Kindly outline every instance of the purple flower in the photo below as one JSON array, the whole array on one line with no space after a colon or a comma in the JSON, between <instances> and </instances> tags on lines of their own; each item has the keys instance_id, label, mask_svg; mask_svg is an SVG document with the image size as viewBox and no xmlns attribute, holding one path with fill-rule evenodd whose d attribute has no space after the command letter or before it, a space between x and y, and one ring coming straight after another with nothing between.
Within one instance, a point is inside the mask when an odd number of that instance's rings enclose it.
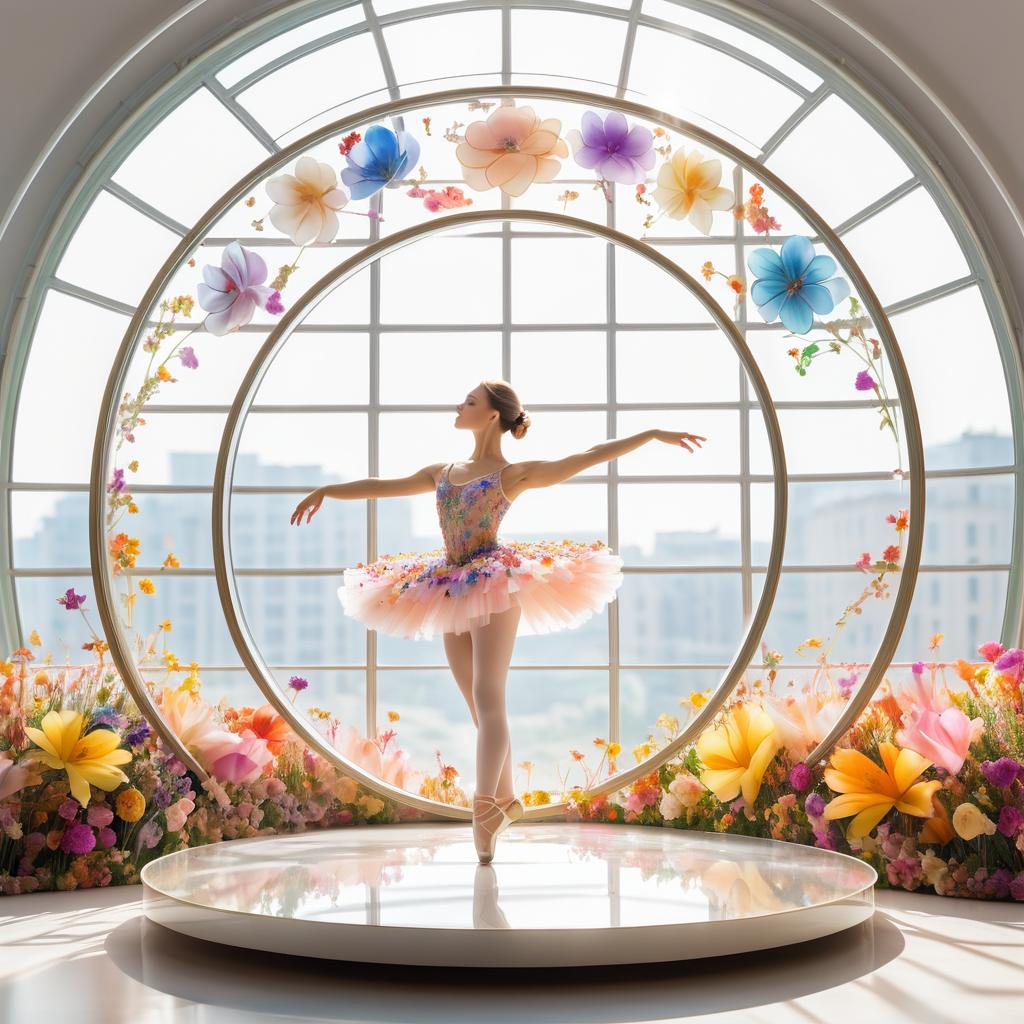
<instances>
[{"instance_id":1,"label":"purple flower","mask_svg":"<svg viewBox=\"0 0 1024 1024\"><path fill-rule=\"evenodd\" d=\"M1013 838L1024 820L1024 816L1016 807L1009 805L1004 805L1000 811L997 828L1002 834L1008 838Z\"/></svg>"},{"instance_id":2,"label":"purple flower","mask_svg":"<svg viewBox=\"0 0 1024 1024\"><path fill-rule=\"evenodd\" d=\"M309 684L307 680L298 676L292 676L289 681L289 687L298 692L299 692L307 688Z\"/></svg>"},{"instance_id":3,"label":"purple flower","mask_svg":"<svg viewBox=\"0 0 1024 1024\"><path fill-rule=\"evenodd\" d=\"M200 306L210 314L205 318L204 325L212 335L223 336L249 323L257 308L264 308L273 291L270 287L262 285L268 274L266 263L257 252L244 248L238 241L232 241L223 251L220 268L207 265L202 270L204 281L197 285L197 296Z\"/></svg>"},{"instance_id":4,"label":"purple flower","mask_svg":"<svg viewBox=\"0 0 1024 1024\"><path fill-rule=\"evenodd\" d=\"M150 735L151 730L147 722L143 721L141 723L125 735L125 743L129 746L136 746L142 744L146 738Z\"/></svg>"},{"instance_id":5,"label":"purple flower","mask_svg":"<svg viewBox=\"0 0 1024 1024\"><path fill-rule=\"evenodd\" d=\"M63 604L67 610L75 610L79 609L86 599L86 595L77 595L72 587L67 590L63 596L55 600L59 603Z\"/></svg>"},{"instance_id":6,"label":"purple flower","mask_svg":"<svg viewBox=\"0 0 1024 1024\"><path fill-rule=\"evenodd\" d=\"M795 791L801 792L807 789L811 783L811 772L809 768L805 763L801 762L794 766L789 773L789 782Z\"/></svg>"},{"instance_id":7,"label":"purple flower","mask_svg":"<svg viewBox=\"0 0 1024 1024\"><path fill-rule=\"evenodd\" d=\"M856 375L855 384L857 390L865 391L872 390L876 387L876 383L871 376L869 370L862 370Z\"/></svg>"},{"instance_id":8,"label":"purple flower","mask_svg":"<svg viewBox=\"0 0 1024 1024\"><path fill-rule=\"evenodd\" d=\"M265 307L267 312L275 315L283 312L284 308L279 291L274 291L268 299Z\"/></svg>"},{"instance_id":9,"label":"purple flower","mask_svg":"<svg viewBox=\"0 0 1024 1024\"><path fill-rule=\"evenodd\" d=\"M1024 901L1024 870L1014 878L1009 887L1011 894L1015 900Z\"/></svg>"},{"instance_id":10,"label":"purple flower","mask_svg":"<svg viewBox=\"0 0 1024 1024\"><path fill-rule=\"evenodd\" d=\"M96 846L96 835L88 825L80 822L72 822L65 828L60 845L62 850L69 853L78 855L90 852Z\"/></svg>"},{"instance_id":11,"label":"purple flower","mask_svg":"<svg viewBox=\"0 0 1024 1024\"><path fill-rule=\"evenodd\" d=\"M115 729L123 728L126 723L126 717L110 705L101 705L94 710L92 716L92 723L95 725L104 725L109 726Z\"/></svg>"},{"instance_id":12,"label":"purple flower","mask_svg":"<svg viewBox=\"0 0 1024 1024\"><path fill-rule=\"evenodd\" d=\"M995 762L987 760L981 763L981 772L991 784L1001 788L1008 788L1019 777L1024 778L1024 767L1012 758L1008 757L1001 757Z\"/></svg>"},{"instance_id":13,"label":"purple flower","mask_svg":"<svg viewBox=\"0 0 1024 1024\"><path fill-rule=\"evenodd\" d=\"M171 804L173 797L169 790L160 784L155 791L154 796L154 802L158 808L163 809Z\"/></svg>"},{"instance_id":14,"label":"purple flower","mask_svg":"<svg viewBox=\"0 0 1024 1024\"><path fill-rule=\"evenodd\" d=\"M109 483L106 491L120 493L125 489L124 469L120 468L115 469L110 483Z\"/></svg>"},{"instance_id":15,"label":"purple flower","mask_svg":"<svg viewBox=\"0 0 1024 1024\"><path fill-rule=\"evenodd\" d=\"M1019 678L1024 667L1024 649L1017 648L1013 648L1008 650L994 662L994 668L999 671L1005 674L1012 679Z\"/></svg>"},{"instance_id":16,"label":"purple flower","mask_svg":"<svg viewBox=\"0 0 1024 1024\"><path fill-rule=\"evenodd\" d=\"M843 698L848 699L852 690L856 684L858 679L858 673L854 672L848 676L840 678L837 682Z\"/></svg>"},{"instance_id":17,"label":"purple flower","mask_svg":"<svg viewBox=\"0 0 1024 1024\"><path fill-rule=\"evenodd\" d=\"M184 346L179 355L182 365L187 368L194 369L198 368L198 360L192 346Z\"/></svg>"},{"instance_id":18,"label":"purple flower","mask_svg":"<svg viewBox=\"0 0 1024 1024\"><path fill-rule=\"evenodd\" d=\"M76 818L80 805L76 799L69 797L59 806L58 811L59 816L69 821Z\"/></svg>"},{"instance_id":19,"label":"purple flower","mask_svg":"<svg viewBox=\"0 0 1024 1024\"><path fill-rule=\"evenodd\" d=\"M911 665L911 670L914 675L920 675L924 673L924 665L921 661L916 661Z\"/></svg>"},{"instance_id":20,"label":"purple flower","mask_svg":"<svg viewBox=\"0 0 1024 1024\"><path fill-rule=\"evenodd\" d=\"M99 830L97 838L101 848L109 848L115 845L117 841L116 831L108 827L103 827Z\"/></svg>"},{"instance_id":21,"label":"purple flower","mask_svg":"<svg viewBox=\"0 0 1024 1024\"><path fill-rule=\"evenodd\" d=\"M630 129L623 114L617 110L609 112L603 122L599 114L589 109L582 116L582 133L574 128L565 136L573 148L575 161L582 167L597 170L601 178L607 181L628 184L643 183L645 172L652 169L656 161L652 132L639 124Z\"/></svg>"},{"instance_id":22,"label":"purple flower","mask_svg":"<svg viewBox=\"0 0 1024 1024\"><path fill-rule=\"evenodd\" d=\"M814 828L813 833L815 837L815 841L814 845L819 848L833 851L836 850L836 843L831 832L831 828L822 829Z\"/></svg>"},{"instance_id":23,"label":"purple flower","mask_svg":"<svg viewBox=\"0 0 1024 1024\"><path fill-rule=\"evenodd\" d=\"M818 793L812 793L807 798L804 805L805 811L809 817L821 818L826 805L824 800Z\"/></svg>"}]
</instances>

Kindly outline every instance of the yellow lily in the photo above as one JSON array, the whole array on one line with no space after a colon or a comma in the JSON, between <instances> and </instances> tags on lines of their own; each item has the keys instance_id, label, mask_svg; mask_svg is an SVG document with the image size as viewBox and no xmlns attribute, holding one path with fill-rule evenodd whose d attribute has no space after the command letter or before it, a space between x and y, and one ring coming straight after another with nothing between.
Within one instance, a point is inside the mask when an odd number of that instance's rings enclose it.
<instances>
[{"instance_id":1,"label":"yellow lily","mask_svg":"<svg viewBox=\"0 0 1024 1024\"><path fill-rule=\"evenodd\" d=\"M652 193L654 199L671 219L688 219L703 234L710 235L713 210L729 210L734 204L734 193L729 189L721 186L722 166L718 158L705 159L700 150L694 149L687 154L681 146L662 164L657 177L657 186Z\"/></svg>"},{"instance_id":2,"label":"yellow lily","mask_svg":"<svg viewBox=\"0 0 1024 1024\"><path fill-rule=\"evenodd\" d=\"M760 789L765 771L781 744L776 725L763 707L741 702L732 706L723 725L702 733L697 742L697 751L706 769L701 773L700 780L722 803L734 799L741 791L748 804L753 807Z\"/></svg>"},{"instance_id":3,"label":"yellow lily","mask_svg":"<svg viewBox=\"0 0 1024 1024\"><path fill-rule=\"evenodd\" d=\"M115 765L131 762L132 756L129 750L119 748L121 740L119 735L108 729L96 729L83 736L84 719L81 713L70 710L51 710L42 718L41 729L26 727L25 732L42 751L32 751L32 757L55 769L66 771L72 794L83 807L89 805L91 784L108 791L129 780L127 775Z\"/></svg>"},{"instance_id":4,"label":"yellow lily","mask_svg":"<svg viewBox=\"0 0 1024 1024\"><path fill-rule=\"evenodd\" d=\"M843 748L835 750L830 758L831 767L825 769L824 778L830 788L841 795L834 798L824 809L824 818L831 820L856 815L847 828L847 839L855 839L868 835L892 807L913 816L931 818L934 812L931 795L943 784L938 780L918 781L919 777L933 762L909 748L899 748L888 742L881 742L878 748L884 764L884 769L858 750Z\"/></svg>"}]
</instances>

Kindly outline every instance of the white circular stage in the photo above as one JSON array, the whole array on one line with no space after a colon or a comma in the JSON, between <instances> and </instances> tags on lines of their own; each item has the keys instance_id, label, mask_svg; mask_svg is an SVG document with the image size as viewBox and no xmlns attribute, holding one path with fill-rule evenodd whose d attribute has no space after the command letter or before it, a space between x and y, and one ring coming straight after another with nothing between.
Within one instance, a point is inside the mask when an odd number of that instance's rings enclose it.
<instances>
[{"instance_id":1,"label":"white circular stage","mask_svg":"<svg viewBox=\"0 0 1024 1024\"><path fill-rule=\"evenodd\" d=\"M469 824L434 823L342 828L302 834L228 841L171 854L148 864L142 871L145 915L159 924L200 939L271 952L352 961L430 966L551 967L660 962L724 955L797 943L847 929L869 919L874 911L875 869L857 858L802 845L730 835L645 826L569 823L518 822L500 834L493 864L478 864Z\"/></svg>"}]
</instances>

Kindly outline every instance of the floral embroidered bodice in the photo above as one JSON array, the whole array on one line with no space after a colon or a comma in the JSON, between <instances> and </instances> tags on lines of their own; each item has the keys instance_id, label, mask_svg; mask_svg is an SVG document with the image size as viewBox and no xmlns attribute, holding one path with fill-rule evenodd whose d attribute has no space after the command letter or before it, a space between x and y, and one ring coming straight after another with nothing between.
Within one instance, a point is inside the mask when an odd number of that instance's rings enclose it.
<instances>
[{"instance_id":1,"label":"floral embroidered bodice","mask_svg":"<svg viewBox=\"0 0 1024 1024\"><path fill-rule=\"evenodd\" d=\"M511 504L503 492L500 475L504 466L487 475L459 484L449 481L450 463L442 472L436 492L436 505L447 556L450 562L458 564L469 561L476 553L498 546L497 534L502 518Z\"/></svg>"}]
</instances>

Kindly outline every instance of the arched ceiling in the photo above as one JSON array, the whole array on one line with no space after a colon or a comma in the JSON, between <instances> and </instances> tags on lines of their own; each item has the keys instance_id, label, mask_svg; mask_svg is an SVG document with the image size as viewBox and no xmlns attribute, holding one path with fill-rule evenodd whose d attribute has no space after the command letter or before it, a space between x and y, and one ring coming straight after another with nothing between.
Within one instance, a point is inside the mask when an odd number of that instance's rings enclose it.
<instances>
[{"instance_id":1,"label":"arched ceiling","mask_svg":"<svg viewBox=\"0 0 1024 1024\"><path fill-rule=\"evenodd\" d=\"M0 89L15 100L0 107L3 144L0 172L0 356L23 283L24 257L35 249L68 181L72 181L123 105L131 106L209 43L270 12L295 5L295 0L131 0L90 0L90 4L69 4L64 0L35 0L6 9L0 48ZM1024 280L1024 142L1014 104L1024 82L1018 51L1024 8L1018 0L989 0L982 5L954 0L739 0L732 4L809 34L855 72L862 67L908 110L932 139L931 149L943 168L959 179L989 234L988 244L1018 290Z\"/></svg>"}]
</instances>

